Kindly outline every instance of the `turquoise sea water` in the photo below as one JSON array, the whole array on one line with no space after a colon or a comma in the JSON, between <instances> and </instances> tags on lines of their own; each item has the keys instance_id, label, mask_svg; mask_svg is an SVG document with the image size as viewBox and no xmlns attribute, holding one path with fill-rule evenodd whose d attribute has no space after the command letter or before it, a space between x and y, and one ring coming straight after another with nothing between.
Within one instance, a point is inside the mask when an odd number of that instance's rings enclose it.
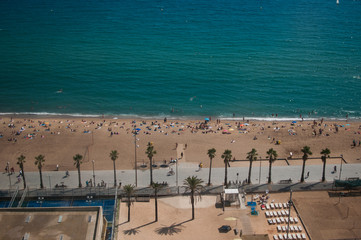
<instances>
[{"instance_id":1,"label":"turquoise sea water","mask_svg":"<svg viewBox=\"0 0 361 240\"><path fill-rule=\"evenodd\" d=\"M103 115L156 117L160 116L181 117L232 117L233 113L238 117L271 118L272 113L281 118L314 117L343 118L348 114L350 118L361 118L361 1L341 0L338 5L335 0L273 0L269 1L213 0L144 0L140 1L90 0L64 1L24 0L0 0L0 113L15 113Z\"/></svg>"}]
</instances>

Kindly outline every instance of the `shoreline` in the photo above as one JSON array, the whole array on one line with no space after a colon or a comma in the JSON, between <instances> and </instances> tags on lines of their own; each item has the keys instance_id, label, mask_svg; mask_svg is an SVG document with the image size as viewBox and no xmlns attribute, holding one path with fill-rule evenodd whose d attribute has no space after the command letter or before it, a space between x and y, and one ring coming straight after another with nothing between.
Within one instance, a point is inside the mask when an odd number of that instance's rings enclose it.
<instances>
[{"instance_id":1,"label":"shoreline","mask_svg":"<svg viewBox=\"0 0 361 240\"><path fill-rule=\"evenodd\" d=\"M25 113L19 112L21 113L0 113L0 117L27 118L42 119L40 118L55 119L64 119L69 118L73 119L80 118L90 118L95 119L102 118L100 119L127 120L137 119L144 120L162 120L165 118L175 121L203 121L207 117L213 119L213 120L218 119L225 121L253 121L280 122L295 121L304 122L324 119L324 121L336 121L357 122L361 122L361 117L348 117L350 118L342 117L339 118L335 117L304 117L303 119L299 117L276 117L272 116L266 117L249 116L235 117L213 116L182 116L162 115L146 116L142 115L120 114L89 114L67 113L61 114L63 113L33 112L23 112Z\"/></svg>"}]
</instances>

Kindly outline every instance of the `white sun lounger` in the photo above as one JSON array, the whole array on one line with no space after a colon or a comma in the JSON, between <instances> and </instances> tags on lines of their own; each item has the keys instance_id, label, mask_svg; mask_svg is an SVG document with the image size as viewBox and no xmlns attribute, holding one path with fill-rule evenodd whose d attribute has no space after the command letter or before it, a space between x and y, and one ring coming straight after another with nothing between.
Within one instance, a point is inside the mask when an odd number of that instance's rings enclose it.
<instances>
[{"instance_id":1,"label":"white sun lounger","mask_svg":"<svg viewBox=\"0 0 361 240\"><path fill-rule=\"evenodd\" d=\"M283 208L286 209L288 208L287 203L283 203Z\"/></svg>"},{"instance_id":2,"label":"white sun lounger","mask_svg":"<svg viewBox=\"0 0 361 240\"><path fill-rule=\"evenodd\" d=\"M301 239L301 235L299 233L295 234L297 235L297 239L301 240L299 239Z\"/></svg>"},{"instance_id":3,"label":"white sun lounger","mask_svg":"<svg viewBox=\"0 0 361 240\"><path fill-rule=\"evenodd\" d=\"M279 207L279 209L282 209L282 203L278 203Z\"/></svg>"},{"instance_id":4,"label":"white sun lounger","mask_svg":"<svg viewBox=\"0 0 361 240\"><path fill-rule=\"evenodd\" d=\"M286 212L283 210L281 210L281 214L284 216L286 216Z\"/></svg>"},{"instance_id":5,"label":"white sun lounger","mask_svg":"<svg viewBox=\"0 0 361 240\"><path fill-rule=\"evenodd\" d=\"M270 204L271 209L274 209L274 205L275 204L271 203Z\"/></svg>"},{"instance_id":6,"label":"white sun lounger","mask_svg":"<svg viewBox=\"0 0 361 240\"><path fill-rule=\"evenodd\" d=\"M269 204L266 204L266 209L269 210L270 210L270 208Z\"/></svg>"},{"instance_id":7,"label":"white sun lounger","mask_svg":"<svg viewBox=\"0 0 361 240\"><path fill-rule=\"evenodd\" d=\"M292 223L293 225L294 221L293 217L290 217L290 223Z\"/></svg>"},{"instance_id":8,"label":"white sun lounger","mask_svg":"<svg viewBox=\"0 0 361 240\"><path fill-rule=\"evenodd\" d=\"M302 238L302 239L306 239L306 235L303 233L301 234Z\"/></svg>"},{"instance_id":9,"label":"white sun lounger","mask_svg":"<svg viewBox=\"0 0 361 240\"><path fill-rule=\"evenodd\" d=\"M274 235L273 238L274 240L278 240L279 239L277 235Z\"/></svg>"},{"instance_id":10,"label":"white sun lounger","mask_svg":"<svg viewBox=\"0 0 361 240\"><path fill-rule=\"evenodd\" d=\"M285 233L284 236L285 239L293 239L291 233L290 235L289 233L287 238L287 233Z\"/></svg>"},{"instance_id":11,"label":"white sun lounger","mask_svg":"<svg viewBox=\"0 0 361 240\"><path fill-rule=\"evenodd\" d=\"M276 218L277 224L281 224L281 220L278 218Z\"/></svg>"},{"instance_id":12,"label":"white sun lounger","mask_svg":"<svg viewBox=\"0 0 361 240\"><path fill-rule=\"evenodd\" d=\"M287 210L285 210L286 215L288 216L289 215L289 211Z\"/></svg>"},{"instance_id":13,"label":"white sun lounger","mask_svg":"<svg viewBox=\"0 0 361 240\"><path fill-rule=\"evenodd\" d=\"M276 225L276 219L272 219L274 225L275 223Z\"/></svg>"},{"instance_id":14,"label":"white sun lounger","mask_svg":"<svg viewBox=\"0 0 361 240\"><path fill-rule=\"evenodd\" d=\"M292 234L293 239L297 239L297 237L295 233Z\"/></svg>"},{"instance_id":15,"label":"white sun lounger","mask_svg":"<svg viewBox=\"0 0 361 240\"><path fill-rule=\"evenodd\" d=\"M285 221L283 217L280 217L281 223L284 223Z\"/></svg>"},{"instance_id":16,"label":"white sun lounger","mask_svg":"<svg viewBox=\"0 0 361 240\"><path fill-rule=\"evenodd\" d=\"M286 232L286 228L287 227L283 226L281 227L283 232Z\"/></svg>"},{"instance_id":17,"label":"white sun lounger","mask_svg":"<svg viewBox=\"0 0 361 240\"><path fill-rule=\"evenodd\" d=\"M280 227L278 224L277 229L277 231L280 232L282 231L281 225Z\"/></svg>"},{"instance_id":18,"label":"white sun lounger","mask_svg":"<svg viewBox=\"0 0 361 240\"><path fill-rule=\"evenodd\" d=\"M299 232L303 231L302 230L302 226L299 225L298 228Z\"/></svg>"},{"instance_id":19,"label":"white sun lounger","mask_svg":"<svg viewBox=\"0 0 361 240\"><path fill-rule=\"evenodd\" d=\"M268 211L267 212L266 210L265 215L267 218L271 216L270 215Z\"/></svg>"},{"instance_id":20,"label":"white sun lounger","mask_svg":"<svg viewBox=\"0 0 361 240\"><path fill-rule=\"evenodd\" d=\"M278 215L276 211L273 211L273 214L276 218Z\"/></svg>"},{"instance_id":21,"label":"white sun lounger","mask_svg":"<svg viewBox=\"0 0 361 240\"><path fill-rule=\"evenodd\" d=\"M279 207L278 203L275 203L274 205L277 210Z\"/></svg>"},{"instance_id":22,"label":"white sun lounger","mask_svg":"<svg viewBox=\"0 0 361 240\"><path fill-rule=\"evenodd\" d=\"M280 240L283 240L284 239L282 234L279 234L278 236Z\"/></svg>"},{"instance_id":23,"label":"white sun lounger","mask_svg":"<svg viewBox=\"0 0 361 240\"><path fill-rule=\"evenodd\" d=\"M297 217L294 217L294 222L296 223L300 222L299 221Z\"/></svg>"},{"instance_id":24,"label":"white sun lounger","mask_svg":"<svg viewBox=\"0 0 361 240\"><path fill-rule=\"evenodd\" d=\"M285 221L287 224L288 222L288 218L286 216Z\"/></svg>"},{"instance_id":25,"label":"white sun lounger","mask_svg":"<svg viewBox=\"0 0 361 240\"><path fill-rule=\"evenodd\" d=\"M270 217L273 217L274 216L272 211L269 212Z\"/></svg>"},{"instance_id":26,"label":"white sun lounger","mask_svg":"<svg viewBox=\"0 0 361 240\"><path fill-rule=\"evenodd\" d=\"M294 228L291 224L290 229L291 230L289 231L294 232Z\"/></svg>"},{"instance_id":27,"label":"white sun lounger","mask_svg":"<svg viewBox=\"0 0 361 240\"><path fill-rule=\"evenodd\" d=\"M277 211L278 216L282 216L282 215L281 211Z\"/></svg>"},{"instance_id":28,"label":"white sun lounger","mask_svg":"<svg viewBox=\"0 0 361 240\"><path fill-rule=\"evenodd\" d=\"M267 219L269 225L273 224L273 223L272 219Z\"/></svg>"}]
</instances>

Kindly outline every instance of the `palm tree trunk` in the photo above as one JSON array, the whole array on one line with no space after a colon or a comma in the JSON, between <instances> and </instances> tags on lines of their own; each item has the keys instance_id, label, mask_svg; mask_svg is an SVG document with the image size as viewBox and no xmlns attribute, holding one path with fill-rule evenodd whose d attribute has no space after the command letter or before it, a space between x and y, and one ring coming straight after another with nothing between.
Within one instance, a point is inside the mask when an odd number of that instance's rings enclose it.
<instances>
[{"instance_id":1,"label":"palm tree trunk","mask_svg":"<svg viewBox=\"0 0 361 240\"><path fill-rule=\"evenodd\" d=\"M21 168L23 181L24 189L26 188L26 182L24 172L24 170L22 166Z\"/></svg>"},{"instance_id":2,"label":"palm tree trunk","mask_svg":"<svg viewBox=\"0 0 361 240\"><path fill-rule=\"evenodd\" d=\"M210 164L209 173L209 177L208 186L212 185L211 184L211 176L212 162L212 158L210 158Z\"/></svg>"},{"instance_id":3,"label":"palm tree trunk","mask_svg":"<svg viewBox=\"0 0 361 240\"><path fill-rule=\"evenodd\" d=\"M228 187L227 174L227 161L225 161L225 177L224 184L227 188Z\"/></svg>"},{"instance_id":4,"label":"palm tree trunk","mask_svg":"<svg viewBox=\"0 0 361 240\"><path fill-rule=\"evenodd\" d=\"M82 186L81 181L81 177L80 166L78 168L78 174L79 188L83 187Z\"/></svg>"},{"instance_id":5,"label":"palm tree trunk","mask_svg":"<svg viewBox=\"0 0 361 240\"><path fill-rule=\"evenodd\" d=\"M157 195L157 189L155 189L155 222L159 221L158 220L158 210Z\"/></svg>"},{"instance_id":6,"label":"palm tree trunk","mask_svg":"<svg viewBox=\"0 0 361 240\"><path fill-rule=\"evenodd\" d=\"M191 194L191 198L192 212L192 220L196 219L195 218L194 205L194 191L192 190Z\"/></svg>"},{"instance_id":7,"label":"palm tree trunk","mask_svg":"<svg viewBox=\"0 0 361 240\"><path fill-rule=\"evenodd\" d=\"M150 158L150 185L152 185L153 181L153 174L152 169L153 171L152 167L153 169L152 164L153 166L152 162L152 158Z\"/></svg>"},{"instance_id":8,"label":"palm tree trunk","mask_svg":"<svg viewBox=\"0 0 361 240\"><path fill-rule=\"evenodd\" d=\"M326 158L324 158L323 161L323 169L322 178L322 182L326 181L325 180L325 172L326 162Z\"/></svg>"},{"instance_id":9,"label":"palm tree trunk","mask_svg":"<svg viewBox=\"0 0 361 240\"><path fill-rule=\"evenodd\" d=\"M130 196L128 196L128 222L130 222L130 210L131 200Z\"/></svg>"},{"instance_id":10,"label":"palm tree trunk","mask_svg":"<svg viewBox=\"0 0 361 240\"><path fill-rule=\"evenodd\" d=\"M301 182L304 182L304 177L305 163L307 161L303 160L302 172L301 177Z\"/></svg>"},{"instance_id":11,"label":"palm tree trunk","mask_svg":"<svg viewBox=\"0 0 361 240\"><path fill-rule=\"evenodd\" d=\"M118 186L117 185L116 175L116 171L115 160L113 161L114 175L114 187Z\"/></svg>"},{"instance_id":12,"label":"palm tree trunk","mask_svg":"<svg viewBox=\"0 0 361 240\"><path fill-rule=\"evenodd\" d=\"M40 182L40 187L43 188L44 188L43 184L42 173L41 168L39 168Z\"/></svg>"},{"instance_id":13,"label":"palm tree trunk","mask_svg":"<svg viewBox=\"0 0 361 240\"><path fill-rule=\"evenodd\" d=\"M269 161L269 172L268 183L269 185L272 181L271 180L271 173L272 165L272 161Z\"/></svg>"},{"instance_id":14,"label":"palm tree trunk","mask_svg":"<svg viewBox=\"0 0 361 240\"><path fill-rule=\"evenodd\" d=\"M252 183L251 182L251 175L252 165L253 161L251 160L250 159L250 163L248 177L248 184Z\"/></svg>"}]
</instances>

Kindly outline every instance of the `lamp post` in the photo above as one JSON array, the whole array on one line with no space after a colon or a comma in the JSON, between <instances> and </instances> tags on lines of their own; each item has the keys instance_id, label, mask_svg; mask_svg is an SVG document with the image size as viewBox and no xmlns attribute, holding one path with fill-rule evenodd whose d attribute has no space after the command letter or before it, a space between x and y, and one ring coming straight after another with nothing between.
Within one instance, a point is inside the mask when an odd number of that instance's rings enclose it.
<instances>
[{"instance_id":1,"label":"lamp post","mask_svg":"<svg viewBox=\"0 0 361 240\"><path fill-rule=\"evenodd\" d=\"M236 174L237 178L237 181L236 182L238 187L238 183L239 173Z\"/></svg>"},{"instance_id":2,"label":"lamp post","mask_svg":"<svg viewBox=\"0 0 361 240\"><path fill-rule=\"evenodd\" d=\"M259 183L260 185L261 177L261 164L262 160L260 156L260 163L259 176Z\"/></svg>"},{"instance_id":3,"label":"lamp post","mask_svg":"<svg viewBox=\"0 0 361 240\"><path fill-rule=\"evenodd\" d=\"M9 179L9 189L11 189L11 177L10 174L11 176L10 171L10 164L11 163L7 162L7 166Z\"/></svg>"},{"instance_id":4,"label":"lamp post","mask_svg":"<svg viewBox=\"0 0 361 240\"><path fill-rule=\"evenodd\" d=\"M94 166L95 162L96 161L92 160L93 172L93 181L94 185L92 186L96 186L95 179L95 173Z\"/></svg>"},{"instance_id":5,"label":"lamp post","mask_svg":"<svg viewBox=\"0 0 361 240\"><path fill-rule=\"evenodd\" d=\"M134 162L135 166L134 165L135 173L135 187L137 187L137 146L138 148L137 143L138 140L139 142L139 139L137 139L137 134L136 127L134 124L134 143L135 147L134 148L135 154L135 158Z\"/></svg>"},{"instance_id":6,"label":"lamp post","mask_svg":"<svg viewBox=\"0 0 361 240\"><path fill-rule=\"evenodd\" d=\"M342 166L343 154L341 154L340 157L341 160L340 167L339 180L341 180L341 178Z\"/></svg>"},{"instance_id":7,"label":"lamp post","mask_svg":"<svg viewBox=\"0 0 361 240\"><path fill-rule=\"evenodd\" d=\"M178 179L178 159L176 159L176 181L177 193L179 194Z\"/></svg>"}]
</instances>

